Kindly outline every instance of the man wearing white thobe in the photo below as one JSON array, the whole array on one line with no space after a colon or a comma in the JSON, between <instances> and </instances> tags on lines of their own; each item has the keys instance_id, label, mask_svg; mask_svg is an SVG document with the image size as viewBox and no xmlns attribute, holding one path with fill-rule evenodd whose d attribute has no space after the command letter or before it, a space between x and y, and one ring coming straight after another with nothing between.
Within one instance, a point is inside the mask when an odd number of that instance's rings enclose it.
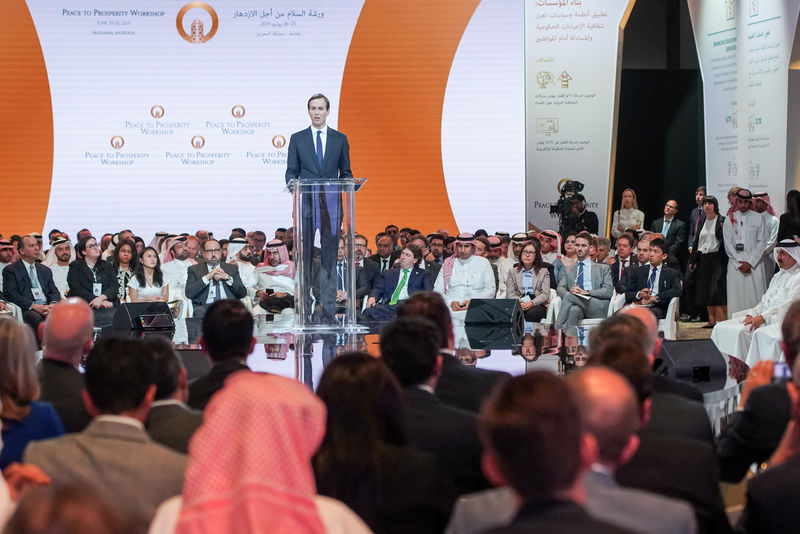
<instances>
[{"instance_id":1,"label":"man wearing white thobe","mask_svg":"<svg viewBox=\"0 0 800 534\"><path fill-rule=\"evenodd\" d=\"M496 288L493 270L488 260L474 254L475 249L473 233L461 233L455 240L455 253L446 259L436 279L434 286L434 291L442 295L455 318L461 318L465 315L471 299L475 298L484 299L494 298L496 294Z\"/></svg>"},{"instance_id":2,"label":"man wearing white thobe","mask_svg":"<svg viewBox=\"0 0 800 534\"><path fill-rule=\"evenodd\" d=\"M719 323L714 327L711 338L721 352L732 355L752 366L762 359L781 359L780 340L780 327L783 317L791 304L800 298L800 245L789 239L782 241L775 249L774 254L780 270L773 278L761 301L754 307L734 313L733 318Z\"/></svg>"},{"instance_id":3,"label":"man wearing white thobe","mask_svg":"<svg viewBox=\"0 0 800 534\"><path fill-rule=\"evenodd\" d=\"M58 238L51 243L51 247L46 255L42 264L50 268L52 272L54 282L63 299L67 297L68 287L67 277L70 263L76 259L75 250L70 241L64 238Z\"/></svg>"},{"instance_id":4,"label":"man wearing white thobe","mask_svg":"<svg viewBox=\"0 0 800 534\"><path fill-rule=\"evenodd\" d=\"M773 260L773 251L777 241L779 226L779 220L772 206L768 193L764 192L753 193L753 210L761 214L765 220L765 226L767 238L767 247L763 256L765 276L767 285L769 285L770 281L775 273L775 263Z\"/></svg>"},{"instance_id":5,"label":"man wearing white thobe","mask_svg":"<svg viewBox=\"0 0 800 534\"><path fill-rule=\"evenodd\" d=\"M189 267L197 262L189 258L189 252L185 245L187 238L184 236L177 236L170 239L167 243L166 250L161 268L165 284L169 284L169 300L173 301L177 300L184 301L184 305L187 309L189 301L186 297L185 290Z\"/></svg>"},{"instance_id":6,"label":"man wearing white thobe","mask_svg":"<svg viewBox=\"0 0 800 534\"><path fill-rule=\"evenodd\" d=\"M764 217L751 209L752 195L748 189L740 189L723 225L723 236L725 249L729 259L727 270L727 295L728 317L732 318L734 313L754 307L763 296L767 286L764 263L762 257L767 247L768 237Z\"/></svg>"}]
</instances>

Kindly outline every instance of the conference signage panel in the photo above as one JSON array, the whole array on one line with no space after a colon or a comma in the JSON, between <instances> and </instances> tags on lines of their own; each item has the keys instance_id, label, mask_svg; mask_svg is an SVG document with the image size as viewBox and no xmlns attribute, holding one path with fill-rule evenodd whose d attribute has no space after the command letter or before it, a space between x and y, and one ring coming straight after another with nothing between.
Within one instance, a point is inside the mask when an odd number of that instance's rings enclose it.
<instances>
[{"instance_id":1,"label":"conference signage panel","mask_svg":"<svg viewBox=\"0 0 800 534\"><path fill-rule=\"evenodd\" d=\"M800 4L799 0L729 0L716 2L689 0L689 7L700 63L704 90L706 171L708 192L720 199L720 209L727 209L726 194L733 185L769 193L776 212L783 212L785 201L786 147L788 93L788 70Z\"/></svg>"},{"instance_id":2,"label":"conference signage panel","mask_svg":"<svg viewBox=\"0 0 800 534\"><path fill-rule=\"evenodd\" d=\"M5 104L0 120L0 186L11 201L0 215L0 230L4 235L61 228L72 235L84 225L97 234L129 227L147 240L156 230L189 231L204 227L225 238L233 226L270 231L291 223L291 196L283 192L289 137L310 123L305 107L309 96L320 91L330 98L332 106L327 124L348 134L353 172L370 180L357 198L357 230L370 236L387 224L414 225L423 231L486 228L516 231L524 226L524 126L519 104L524 99L522 4L453 0L431 5L420 0L397 5L370 0L305 3L293 1L214 0L202 2L140 0L133 5L95 1L5 0L0 5L0 100Z\"/></svg>"},{"instance_id":3,"label":"conference signage panel","mask_svg":"<svg viewBox=\"0 0 800 534\"><path fill-rule=\"evenodd\" d=\"M525 22L526 102L526 167L527 221L538 228L551 228L558 225L549 208L559 199L559 187L568 180L577 181L585 185L582 194L586 197L588 209L596 213L600 221L600 231L604 232L608 211L609 182L613 172L614 134L616 126L622 31L635 1L609 0L526 0Z\"/></svg>"}]
</instances>

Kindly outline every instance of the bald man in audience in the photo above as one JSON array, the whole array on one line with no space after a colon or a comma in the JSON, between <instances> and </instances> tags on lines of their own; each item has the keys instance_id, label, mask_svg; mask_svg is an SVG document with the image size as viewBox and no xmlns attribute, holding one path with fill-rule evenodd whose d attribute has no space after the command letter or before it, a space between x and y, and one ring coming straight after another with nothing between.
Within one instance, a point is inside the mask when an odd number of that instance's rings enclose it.
<instances>
[{"instance_id":1,"label":"bald man in audience","mask_svg":"<svg viewBox=\"0 0 800 534\"><path fill-rule=\"evenodd\" d=\"M720 491L714 446L710 441L711 430L706 416L706 428L698 430L692 421L682 422L683 412L664 414L664 408L672 409L665 397L671 397L704 411L702 405L672 395L652 394L653 376L650 365L640 343L617 333L614 341L603 343L590 334L590 356L587 366L606 366L623 375L633 387L636 394L640 420L639 448L630 460L618 467L615 479L624 486L637 488L684 500L691 504L698 520L699 532L721 533L730 531ZM593 329L592 333L616 326L615 321L642 324L633 317L616 314ZM704 431L708 439L697 439Z\"/></svg>"},{"instance_id":2,"label":"bald man in audience","mask_svg":"<svg viewBox=\"0 0 800 534\"><path fill-rule=\"evenodd\" d=\"M638 431L640 420L635 392L626 379L612 370L596 365L576 372L567 379L567 383L579 410L584 427L584 439L589 452L585 461L591 465L585 477L586 509L592 517L633 531L651 534L695 534L697 526L692 508L685 502L636 489L622 487L614 480L614 474L619 466L627 462L635 453L639 444ZM510 488L500 488L465 496L457 501L448 531L449 534L473 534L491 525L486 521L497 521L492 525L505 524L511 521L514 511L514 497Z\"/></svg>"},{"instance_id":3,"label":"bald man in audience","mask_svg":"<svg viewBox=\"0 0 800 534\"><path fill-rule=\"evenodd\" d=\"M42 359L38 365L38 371L41 390L40 401L51 403L58 414L67 432L80 432L88 425L90 418L82 398L84 383L83 377L79 370L80 362L92 347L94 322L92 310L83 299L73 297L56 304L43 325L42 334L44 346Z\"/></svg>"}]
</instances>

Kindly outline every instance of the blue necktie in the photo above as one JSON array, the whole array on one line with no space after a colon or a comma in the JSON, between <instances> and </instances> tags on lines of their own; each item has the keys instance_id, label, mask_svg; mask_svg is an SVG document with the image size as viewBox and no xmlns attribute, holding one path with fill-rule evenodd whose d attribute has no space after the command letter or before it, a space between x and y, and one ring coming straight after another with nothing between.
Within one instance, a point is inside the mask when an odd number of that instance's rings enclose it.
<instances>
[{"instance_id":1,"label":"blue necktie","mask_svg":"<svg viewBox=\"0 0 800 534\"><path fill-rule=\"evenodd\" d=\"M321 137L321 130L317 130L316 147L316 152L319 165L321 171L323 164L323 147Z\"/></svg>"},{"instance_id":2,"label":"blue necktie","mask_svg":"<svg viewBox=\"0 0 800 534\"><path fill-rule=\"evenodd\" d=\"M338 274L338 289L343 291L344 290L343 269L343 265L340 261L337 266Z\"/></svg>"},{"instance_id":3,"label":"blue necktie","mask_svg":"<svg viewBox=\"0 0 800 534\"><path fill-rule=\"evenodd\" d=\"M651 272L648 282L648 287L652 292L655 282L655 280L657 271L657 267L652 267Z\"/></svg>"},{"instance_id":4,"label":"blue necktie","mask_svg":"<svg viewBox=\"0 0 800 534\"><path fill-rule=\"evenodd\" d=\"M584 266L583 262L579 262L578 268L577 285L582 289L583 289L584 279Z\"/></svg>"}]
</instances>

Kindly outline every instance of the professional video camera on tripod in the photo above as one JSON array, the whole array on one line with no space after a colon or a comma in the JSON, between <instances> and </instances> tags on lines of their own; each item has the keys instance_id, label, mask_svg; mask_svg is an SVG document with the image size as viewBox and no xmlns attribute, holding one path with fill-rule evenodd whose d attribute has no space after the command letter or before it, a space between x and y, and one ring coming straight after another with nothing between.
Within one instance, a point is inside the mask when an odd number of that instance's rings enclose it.
<instances>
[{"instance_id":1,"label":"professional video camera on tripod","mask_svg":"<svg viewBox=\"0 0 800 534\"><path fill-rule=\"evenodd\" d=\"M597 234L599 225L598 219L595 213L586 210L586 202L584 196L580 193L584 188L584 184L578 181L570 180L565 180L559 189L560 196L557 202L550 205L550 214L559 220L559 233L563 237L583 231L587 231L593 234Z\"/></svg>"}]
</instances>

